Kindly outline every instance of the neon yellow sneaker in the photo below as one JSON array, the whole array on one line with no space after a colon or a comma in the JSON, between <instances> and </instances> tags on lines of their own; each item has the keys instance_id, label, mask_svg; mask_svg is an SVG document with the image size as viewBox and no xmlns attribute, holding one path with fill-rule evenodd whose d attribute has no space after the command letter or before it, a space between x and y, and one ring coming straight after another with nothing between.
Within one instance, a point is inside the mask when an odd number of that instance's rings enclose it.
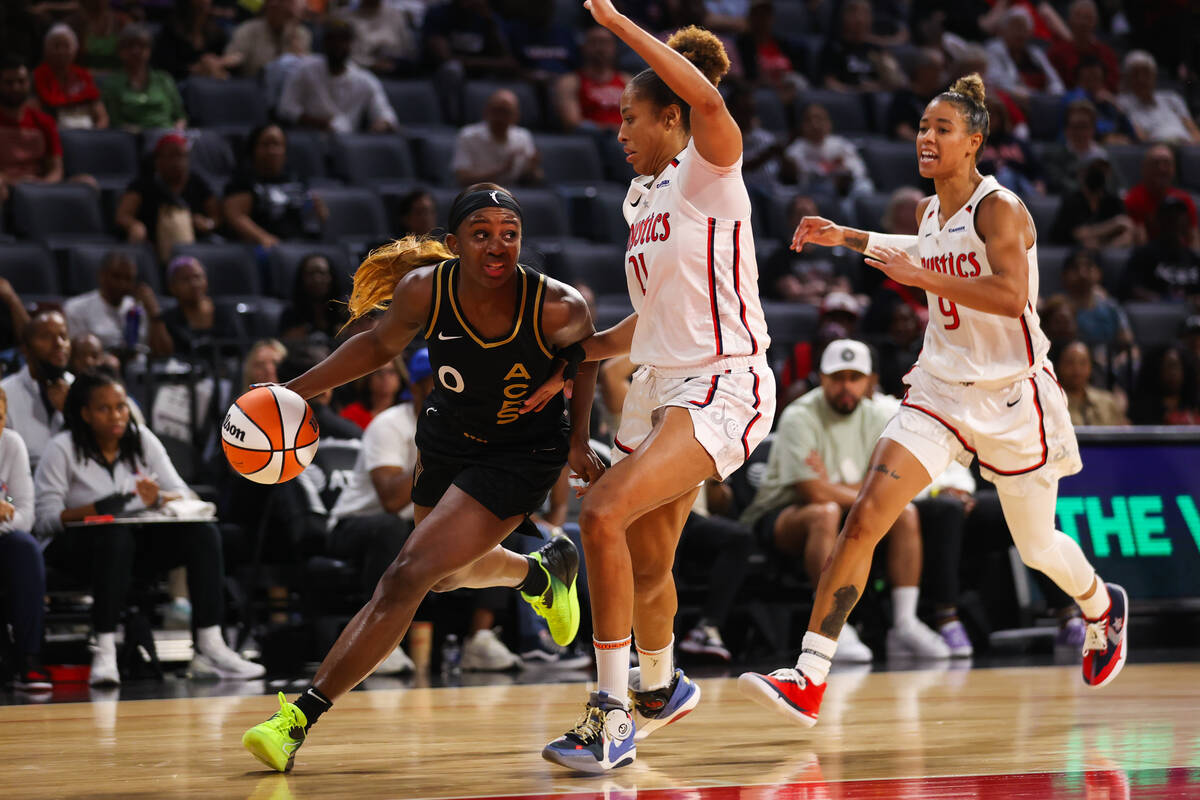
<instances>
[{"instance_id":1,"label":"neon yellow sneaker","mask_svg":"<svg viewBox=\"0 0 1200 800\"><path fill-rule=\"evenodd\" d=\"M295 705L287 701L284 695L282 691L278 695L281 709L266 721L257 725L246 731L242 738L243 746L262 763L279 772L286 772L292 770L295 753L305 740L307 720L303 712Z\"/></svg>"},{"instance_id":2,"label":"neon yellow sneaker","mask_svg":"<svg viewBox=\"0 0 1200 800\"><path fill-rule=\"evenodd\" d=\"M542 595L536 596L521 592L522 598L532 606L533 610L547 621L551 635L557 644L565 647L575 639L579 627L580 615L577 588L577 578L579 566L579 554L574 544L566 536L558 535L529 556L537 560L549 578L549 585Z\"/></svg>"}]
</instances>

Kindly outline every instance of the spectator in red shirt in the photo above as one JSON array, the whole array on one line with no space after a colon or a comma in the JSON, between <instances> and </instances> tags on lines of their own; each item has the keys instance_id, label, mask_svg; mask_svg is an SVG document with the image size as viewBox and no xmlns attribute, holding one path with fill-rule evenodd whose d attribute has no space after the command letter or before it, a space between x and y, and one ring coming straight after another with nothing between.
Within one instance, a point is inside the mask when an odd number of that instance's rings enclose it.
<instances>
[{"instance_id":1,"label":"spectator in red shirt","mask_svg":"<svg viewBox=\"0 0 1200 800\"><path fill-rule=\"evenodd\" d=\"M1157 238L1159 233L1158 218L1159 208L1165 198L1177 198L1187 207L1190 224L1190 244L1194 248L1200 245L1200 234L1197 227L1197 208L1188 193L1173 185L1176 175L1176 162L1172 151L1167 145L1154 145L1147 150L1142 163L1142 182L1132 187L1126 194L1124 200L1129 217L1138 225L1137 240L1142 243Z\"/></svg>"},{"instance_id":2,"label":"spectator in red shirt","mask_svg":"<svg viewBox=\"0 0 1200 800\"><path fill-rule=\"evenodd\" d=\"M38 110L30 97L31 80L27 67L15 57L10 56L0 63L0 204L7 202L10 185L21 182L35 182L56 183L63 179L62 150L57 128L53 118Z\"/></svg>"},{"instance_id":3,"label":"spectator in red shirt","mask_svg":"<svg viewBox=\"0 0 1200 800\"><path fill-rule=\"evenodd\" d=\"M1099 22L1099 14L1094 0L1074 0L1069 7L1067 24L1071 32L1071 38L1057 41L1049 48L1048 57L1061 77L1071 82L1081 59L1086 56L1094 56L1104 65L1104 82L1109 91L1115 92L1118 88L1120 76L1118 60L1113 50L1098 39L1096 32ZM1069 88L1075 88L1072 82Z\"/></svg>"},{"instance_id":4,"label":"spectator in red shirt","mask_svg":"<svg viewBox=\"0 0 1200 800\"><path fill-rule=\"evenodd\" d=\"M376 415L396 404L400 398L400 393L404 386L404 377L397 365L398 359L388 363L356 382L358 398L343 408L340 415L361 427L364 431Z\"/></svg>"},{"instance_id":5,"label":"spectator in red shirt","mask_svg":"<svg viewBox=\"0 0 1200 800\"><path fill-rule=\"evenodd\" d=\"M581 67L560 77L555 82L554 95L556 109L564 128L571 132L584 123L603 129L615 129L621 126L620 97L630 77L616 68L616 40L607 29L597 26L588 30L580 47Z\"/></svg>"},{"instance_id":6,"label":"spectator in red shirt","mask_svg":"<svg viewBox=\"0 0 1200 800\"><path fill-rule=\"evenodd\" d=\"M102 129L108 127L108 115L90 71L74 63L78 50L78 38L69 25L59 23L53 26L44 39L43 60L33 73L36 94L42 106L56 121L60 128Z\"/></svg>"}]
</instances>

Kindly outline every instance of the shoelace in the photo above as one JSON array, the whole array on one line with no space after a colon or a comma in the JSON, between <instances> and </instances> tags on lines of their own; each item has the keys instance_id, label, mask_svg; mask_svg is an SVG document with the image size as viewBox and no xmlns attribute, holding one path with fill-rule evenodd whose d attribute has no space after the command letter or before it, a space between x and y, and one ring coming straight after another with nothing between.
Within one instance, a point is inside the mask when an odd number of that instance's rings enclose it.
<instances>
[{"instance_id":1,"label":"shoelace","mask_svg":"<svg viewBox=\"0 0 1200 800\"><path fill-rule=\"evenodd\" d=\"M781 668L770 673L769 677L773 678L780 681L788 682L797 684L800 688L804 688L807 684L807 680L804 675L796 669L788 668Z\"/></svg>"},{"instance_id":2,"label":"shoelace","mask_svg":"<svg viewBox=\"0 0 1200 800\"><path fill-rule=\"evenodd\" d=\"M300 727L293 711L281 699L281 705L280 710L276 712L264 723L282 734L290 735L290 731L295 727Z\"/></svg>"},{"instance_id":3,"label":"shoelace","mask_svg":"<svg viewBox=\"0 0 1200 800\"><path fill-rule=\"evenodd\" d=\"M589 744L600 737L604 723L603 714L598 707L589 705L574 729L569 733L583 744Z\"/></svg>"},{"instance_id":4,"label":"shoelace","mask_svg":"<svg viewBox=\"0 0 1200 800\"><path fill-rule=\"evenodd\" d=\"M1108 647L1107 632L1107 619L1101 619L1101 620L1087 624L1085 631L1085 639L1083 647L1083 653L1085 654L1090 651L1106 651Z\"/></svg>"}]
</instances>

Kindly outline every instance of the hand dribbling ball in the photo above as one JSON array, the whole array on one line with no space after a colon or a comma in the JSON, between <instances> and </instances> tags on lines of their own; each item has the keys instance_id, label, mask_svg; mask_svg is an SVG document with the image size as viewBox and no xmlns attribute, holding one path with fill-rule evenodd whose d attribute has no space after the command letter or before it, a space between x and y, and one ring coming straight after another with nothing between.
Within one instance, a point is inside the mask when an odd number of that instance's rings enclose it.
<instances>
[{"instance_id":1,"label":"hand dribbling ball","mask_svg":"<svg viewBox=\"0 0 1200 800\"><path fill-rule=\"evenodd\" d=\"M311 408L298 394L282 386L269 385L254 388L239 397L228 411L221 426L222 446L226 457L233 469L251 481L263 484L283 483L299 475L313 459L318 448L319 428Z\"/></svg>"}]
</instances>

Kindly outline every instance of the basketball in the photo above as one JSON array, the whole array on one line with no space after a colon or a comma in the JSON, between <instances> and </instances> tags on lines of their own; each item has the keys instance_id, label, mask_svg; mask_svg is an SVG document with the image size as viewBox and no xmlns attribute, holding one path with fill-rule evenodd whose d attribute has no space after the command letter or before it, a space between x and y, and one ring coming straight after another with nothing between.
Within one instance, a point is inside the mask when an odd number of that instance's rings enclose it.
<instances>
[{"instance_id":1,"label":"basketball","mask_svg":"<svg viewBox=\"0 0 1200 800\"><path fill-rule=\"evenodd\" d=\"M252 389L238 398L225 415L221 431L223 449L230 466L247 479L262 484L276 484L290 480L302 472L312 460L318 448L319 428L311 409L304 399L294 392L281 386L271 385Z\"/></svg>"}]
</instances>

